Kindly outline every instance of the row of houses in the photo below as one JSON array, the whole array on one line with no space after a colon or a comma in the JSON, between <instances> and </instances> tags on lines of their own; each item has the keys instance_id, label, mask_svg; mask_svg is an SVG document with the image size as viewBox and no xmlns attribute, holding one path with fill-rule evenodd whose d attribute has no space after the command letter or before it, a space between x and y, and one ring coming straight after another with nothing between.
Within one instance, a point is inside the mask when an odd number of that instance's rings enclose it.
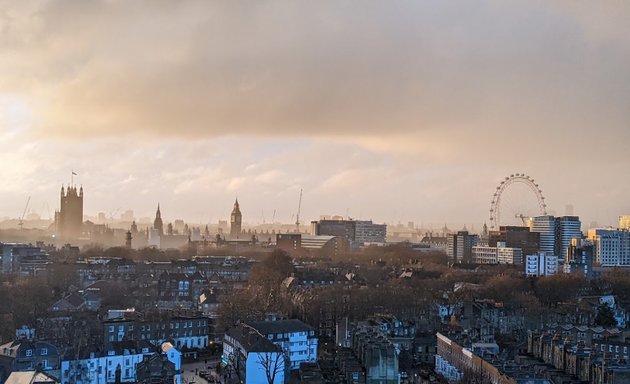
<instances>
[{"instance_id":1,"label":"row of houses","mask_svg":"<svg viewBox=\"0 0 630 384\"><path fill-rule=\"evenodd\" d=\"M554 326L542 332L530 332L528 339L528 353L567 375L577 382L587 382L599 384L630 382L630 357L629 353L630 341L627 331L622 331L616 328L573 326Z\"/></svg>"},{"instance_id":2,"label":"row of houses","mask_svg":"<svg viewBox=\"0 0 630 384\"><path fill-rule=\"evenodd\" d=\"M62 350L48 342L22 337L0 347L0 382L11 383L10 376L15 373L43 372L51 382L74 384L107 383L172 383L181 384L181 352L168 342L162 344L158 347L145 341L129 341L83 346L73 349ZM13 379L17 380L22 375L15 375Z\"/></svg>"}]
</instances>

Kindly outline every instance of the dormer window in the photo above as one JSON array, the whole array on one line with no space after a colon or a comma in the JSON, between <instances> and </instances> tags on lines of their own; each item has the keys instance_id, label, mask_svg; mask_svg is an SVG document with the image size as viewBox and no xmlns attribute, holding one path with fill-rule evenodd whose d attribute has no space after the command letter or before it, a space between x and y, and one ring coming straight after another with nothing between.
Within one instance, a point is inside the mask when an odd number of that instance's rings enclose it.
<instances>
[{"instance_id":1,"label":"dormer window","mask_svg":"<svg viewBox=\"0 0 630 384\"><path fill-rule=\"evenodd\" d=\"M43 356L45 356L49 353L48 352L47 348L42 348L40 352L42 353L39 353Z\"/></svg>"},{"instance_id":2,"label":"dormer window","mask_svg":"<svg viewBox=\"0 0 630 384\"><path fill-rule=\"evenodd\" d=\"M33 350L31 349L26 350L26 353L25 353L27 357L32 357L33 355Z\"/></svg>"}]
</instances>

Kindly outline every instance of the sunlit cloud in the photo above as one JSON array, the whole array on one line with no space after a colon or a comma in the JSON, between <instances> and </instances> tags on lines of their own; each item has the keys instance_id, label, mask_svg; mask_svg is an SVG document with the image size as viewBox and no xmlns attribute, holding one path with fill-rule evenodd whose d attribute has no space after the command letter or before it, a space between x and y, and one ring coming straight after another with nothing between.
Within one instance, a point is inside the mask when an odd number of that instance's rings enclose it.
<instances>
[{"instance_id":1,"label":"sunlit cloud","mask_svg":"<svg viewBox=\"0 0 630 384\"><path fill-rule=\"evenodd\" d=\"M109 211L124 203L142 215L152 215L157 201L165 202L165 216L212 220L226 217L236 194L248 212L276 211L288 221L304 188L304 213L316 219L321 213L356 212L380 220L483 222L489 194L503 174L525 170L546 184L550 203L560 207L571 201L583 215L608 224L630 206L623 197L630 186L624 175L630 137L630 78L626 72L630 56L630 5L620 2L603 4L588 2L462 2L368 1L359 5L340 2L211 2L101 1L79 2L34 1L0 2L0 156L2 177L0 215L15 216L15 206L28 195L54 208L60 184L68 184L70 169L79 170L76 181L87 186L86 212ZM596 176L597 183L583 181Z\"/></svg>"}]
</instances>

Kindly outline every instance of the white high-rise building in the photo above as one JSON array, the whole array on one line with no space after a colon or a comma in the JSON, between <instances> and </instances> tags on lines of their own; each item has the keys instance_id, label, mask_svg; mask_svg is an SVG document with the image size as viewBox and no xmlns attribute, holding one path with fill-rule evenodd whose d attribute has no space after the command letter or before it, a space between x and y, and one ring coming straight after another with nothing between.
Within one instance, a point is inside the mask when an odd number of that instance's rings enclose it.
<instances>
[{"instance_id":1,"label":"white high-rise building","mask_svg":"<svg viewBox=\"0 0 630 384\"><path fill-rule=\"evenodd\" d=\"M547 216L541 216L530 218L529 223L530 232L536 232L540 234L539 251L544 253L547 255L555 255L555 216L545 215Z\"/></svg>"},{"instance_id":2,"label":"white high-rise building","mask_svg":"<svg viewBox=\"0 0 630 384\"><path fill-rule=\"evenodd\" d=\"M525 262L525 272L527 276L546 276L555 275L558 271L558 257L554 255L548 255L542 252L532 255L527 255Z\"/></svg>"},{"instance_id":3,"label":"white high-rise building","mask_svg":"<svg viewBox=\"0 0 630 384\"><path fill-rule=\"evenodd\" d=\"M630 231L626 230L610 229L590 229L588 232L588 239L592 241L594 246L594 259L595 263L605 266L626 266L630 265Z\"/></svg>"}]
</instances>

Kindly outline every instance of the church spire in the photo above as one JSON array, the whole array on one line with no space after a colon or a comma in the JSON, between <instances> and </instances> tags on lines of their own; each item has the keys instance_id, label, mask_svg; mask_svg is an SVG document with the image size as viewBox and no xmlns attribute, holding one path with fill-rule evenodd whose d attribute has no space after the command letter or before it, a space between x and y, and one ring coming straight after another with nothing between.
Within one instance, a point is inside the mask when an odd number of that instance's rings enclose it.
<instances>
[{"instance_id":1,"label":"church spire","mask_svg":"<svg viewBox=\"0 0 630 384\"><path fill-rule=\"evenodd\" d=\"M160 236L163 236L164 232L163 231L163 222L161 217L160 206L158 202L158 204L156 214L153 227L157 230Z\"/></svg>"}]
</instances>

